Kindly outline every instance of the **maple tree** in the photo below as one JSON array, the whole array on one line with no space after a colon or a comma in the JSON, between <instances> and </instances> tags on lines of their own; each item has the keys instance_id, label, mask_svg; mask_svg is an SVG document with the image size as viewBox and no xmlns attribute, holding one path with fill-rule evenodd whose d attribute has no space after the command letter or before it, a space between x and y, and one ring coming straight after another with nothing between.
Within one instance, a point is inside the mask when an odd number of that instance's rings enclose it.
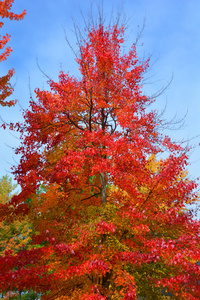
<instances>
[{"instance_id":1,"label":"maple tree","mask_svg":"<svg viewBox=\"0 0 200 300\"><path fill-rule=\"evenodd\" d=\"M14 69L12 69L8 71L7 75L1 76L0 79L0 105L5 106L12 106L17 102L13 100L6 101L4 100L8 97L13 93L13 88L10 82L10 80L14 73ZM24 18L26 12L24 11L20 14L14 14L11 10L14 0L1 0L0 3L0 15L2 19L7 18L11 20L20 20ZM4 49L2 53L0 55L0 62L4 62L12 51L12 48L8 46L7 48L6 46L10 39L10 35L6 34L6 35L2 37L0 35L0 50ZM2 28L4 24L1 20L0 23L0 28Z\"/></svg>"},{"instance_id":2,"label":"maple tree","mask_svg":"<svg viewBox=\"0 0 200 300\"><path fill-rule=\"evenodd\" d=\"M77 61L81 75L80 80L61 71L58 82L49 79L50 91L35 89L37 99L30 102L30 107L24 114L24 124L16 124L15 129L21 132L22 143L15 153L21 154L21 161L14 171L15 176L22 189L19 195L13 196L8 206L1 205L0 217L8 222L14 218L28 216L36 232L32 237L31 249L23 249L17 253L9 252L0 258L0 290L32 290L41 294L41 299L81 299L96 300L111 299L115 300L152 299L199 299L200 295L198 282L200 273L199 266L194 263L200 259L199 239L199 221L193 219L192 212L185 207L197 200L197 183L188 179L185 175L185 169L188 163L188 149L176 143L162 133L162 122L157 112L146 110L154 100L143 94L141 82L150 61L139 61L134 44L127 54L122 54L121 47L124 42L124 28L116 26L106 28L101 24L88 30L88 36L79 43L80 53ZM157 154L166 153L161 160L156 160Z\"/></svg>"}]
</instances>

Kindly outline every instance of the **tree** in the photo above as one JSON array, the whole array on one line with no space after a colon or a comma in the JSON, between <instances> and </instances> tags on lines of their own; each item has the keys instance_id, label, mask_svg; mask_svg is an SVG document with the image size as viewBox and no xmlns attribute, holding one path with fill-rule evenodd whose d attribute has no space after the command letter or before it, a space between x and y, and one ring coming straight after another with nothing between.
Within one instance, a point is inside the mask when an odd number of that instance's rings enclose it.
<instances>
[{"instance_id":1,"label":"tree","mask_svg":"<svg viewBox=\"0 0 200 300\"><path fill-rule=\"evenodd\" d=\"M14 69L12 69L8 71L7 75L0 77L0 105L5 106L11 106L13 105L17 102L12 100L8 101L5 101L6 98L10 96L13 92L13 88L11 85L10 80L14 73ZM0 3L0 15L2 19L7 18L11 20L20 20L24 18L26 12L24 11L20 14L14 14L11 10L14 0L1 0ZM0 49L4 49L3 53L1 54L0 55L0 62L6 60L9 55L12 51L12 47L8 47L4 48L10 39L10 35L6 34L6 35L2 37L0 35ZM1 29L4 24L1 20L0 25Z\"/></svg>"},{"instance_id":2,"label":"tree","mask_svg":"<svg viewBox=\"0 0 200 300\"><path fill-rule=\"evenodd\" d=\"M0 255L4 257L7 253L14 255L22 249L31 249L31 237L33 233L33 229L27 216L24 218L16 218L12 223L4 221L0 223ZM0 179L0 204L8 204L12 197L17 186L17 184L12 185L12 178L9 178L7 174ZM25 292L23 295L20 291L16 290L18 289L12 290L9 289L2 291L1 298L6 299L4 300L13 298L16 299L20 298L29 299L36 299L35 293L29 293Z\"/></svg>"},{"instance_id":3,"label":"tree","mask_svg":"<svg viewBox=\"0 0 200 300\"><path fill-rule=\"evenodd\" d=\"M174 299L199 299L199 268L195 263L199 258L199 222L194 220L191 212L185 206L197 200L196 183L183 176L188 158L188 149L171 141L169 137L161 134L162 122L157 112L146 110L153 101L142 93L141 81L150 61L143 62L138 59L135 44L126 55L121 53L125 28L116 26L106 28L101 23L88 31L88 35L79 45L80 54L77 60L81 75L80 80L60 71L59 83L49 80L51 91L36 90L37 101L30 101L30 108L24 113L24 124L16 124L15 128L21 132L22 145L15 152L22 154L20 162L14 173L22 189L20 194L13 197L10 203L13 209L2 207L1 214L3 219L28 214L37 233L32 239L32 249L20 251L14 256L7 254L0 261L0 290L12 289L25 290L30 289L40 293L42 299L116 299L166 299L167 295ZM165 153L162 160L156 161L156 155ZM43 188L39 190L42 182Z\"/></svg>"},{"instance_id":4,"label":"tree","mask_svg":"<svg viewBox=\"0 0 200 300\"><path fill-rule=\"evenodd\" d=\"M4 203L9 202L10 199L12 198L14 190L17 188L17 184L12 185L12 178L9 178L8 175L4 175L6 176L2 176L2 178L0 180L0 203Z\"/></svg>"}]
</instances>

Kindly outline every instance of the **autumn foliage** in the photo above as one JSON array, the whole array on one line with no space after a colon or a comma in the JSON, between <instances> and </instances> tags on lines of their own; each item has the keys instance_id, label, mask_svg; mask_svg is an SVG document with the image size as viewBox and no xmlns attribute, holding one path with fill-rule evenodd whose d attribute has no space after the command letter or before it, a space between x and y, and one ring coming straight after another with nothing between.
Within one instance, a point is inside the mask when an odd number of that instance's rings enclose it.
<instances>
[{"instance_id":1,"label":"autumn foliage","mask_svg":"<svg viewBox=\"0 0 200 300\"><path fill-rule=\"evenodd\" d=\"M29 218L34 227L35 232L32 236L31 248L23 248L16 252L9 251L0 257L0 291L17 290L33 290L40 294L41 299L121 300L146 299L175 299L196 300L200 298L199 280L200 270L196 263L200 258L199 222L194 220L188 206L197 200L196 188L197 184L187 178L185 171L187 164L187 149L175 143L162 133L162 122L156 111L150 111L149 106L154 100L143 94L141 82L149 62L139 61L134 44L127 54L123 54L121 47L124 42L124 28L116 26L106 28L102 24L89 30L87 38L80 44L80 54L77 61L81 75L79 79L61 71L58 83L49 79L50 91L35 89L36 100L30 102L30 108L24 113L24 124L16 124L15 128L21 133L22 142L16 152L22 156L20 162L14 171L15 176L22 189L20 194L13 197L7 210L2 205L1 216L4 220L9 220L11 213L13 218ZM157 159L157 154L164 154L162 159Z\"/></svg>"},{"instance_id":2,"label":"autumn foliage","mask_svg":"<svg viewBox=\"0 0 200 300\"><path fill-rule=\"evenodd\" d=\"M20 217L18 218L14 217L13 222L9 222L5 221L0 222L0 256L6 256L9 252L14 254L19 252L22 248L26 247L27 249L31 248L32 240L31 238L33 233L33 229L27 215L22 221ZM0 204L8 204L8 203L16 191L17 184L12 185L12 179L5 175L0 180ZM12 298L17 299L21 297L20 291L16 289L12 290L3 290L1 296L4 300ZM30 300L30 293L26 292L27 298L25 298Z\"/></svg>"},{"instance_id":3,"label":"autumn foliage","mask_svg":"<svg viewBox=\"0 0 200 300\"><path fill-rule=\"evenodd\" d=\"M15 104L15 101L11 100L9 101L5 101L6 98L10 96L13 92L13 88L11 85L10 80L14 73L14 69L12 69L8 71L7 75L1 76L0 79L0 105L5 106L11 106ZM0 0L0 15L2 19L7 18L11 20L18 20L16 21L23 19L25 14L25 10L20 14L14 14L11 10L14 0ZM6 46L10 39L10 35L6 34L4 37L0 36L0 50L4 49L2 53L0 55L0 62L2 62L6 60L9 55L12 51L12 48L8 46L7 48ZM0 23L0 28L2 28L4 24L1 20Z\"/></svg>"}]
</instances>

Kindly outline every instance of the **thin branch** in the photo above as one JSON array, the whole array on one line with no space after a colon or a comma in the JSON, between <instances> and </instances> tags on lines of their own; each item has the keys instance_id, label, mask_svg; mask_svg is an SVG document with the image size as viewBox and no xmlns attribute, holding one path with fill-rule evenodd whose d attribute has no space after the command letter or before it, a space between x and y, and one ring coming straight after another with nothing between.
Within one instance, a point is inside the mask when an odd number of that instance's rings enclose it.
<instances>
[{"instance_id":1,"label":"thin branch","mask_svg":"<svg viewBox=\"0 0 200 300\"><path fill-rule=\"evenodd\" d=\"M164 93L169 87L171 84L173 80L173 72L170 80L164 87L163 87L159 90L157 90L159 91L149 97L149 100L152 100L158 97Z\"/></svg>"},{"instance_id":2,"label":"thin branch","mask_svg":"<svg viewBox=\"0 0 200 300\"><path fill-rule=\"evenodd\" d=\"M84 131L84 128L81 127L70 118L69 113L66 113L67 117L71 123L72 124L77 128L83 131Z\"/></svg>"},{"instance_id":3,"label":"thin branch","mask_svg":"<svg viewBox=\"0 0 200 300\"><path fill-rule=\"evenodd\" d=\"M92 197L96 197L96 196L100 195L100 193L96 193L86 198L81 199L81 202L92 198Z\"/></svg>"}]
</instances>

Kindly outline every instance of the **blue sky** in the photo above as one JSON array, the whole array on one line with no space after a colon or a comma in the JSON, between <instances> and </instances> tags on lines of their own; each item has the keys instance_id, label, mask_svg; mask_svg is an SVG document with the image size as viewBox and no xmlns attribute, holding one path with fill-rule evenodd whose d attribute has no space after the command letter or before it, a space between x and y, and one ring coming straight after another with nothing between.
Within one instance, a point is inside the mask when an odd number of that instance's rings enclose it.
<instances>
[{"instance_id":1,"label":"blue sky","mask_svg":"<svg viewBox=\"0 0 200 300\"><path fill-rule=\"evenodd\" d=\"M173 80L170 86L156 101L153 108L162 109L167 104L165 117L169 119L176 115L181 119L187 113L184 127L178 130L168 132L176 140L187 140L200 134L200 4L200 0L125 0L124 5L124 12L129 20L128 24L126 45L128 49L135 40L137 29L142 26L145 17L146 19L146 26L138 48L140 55L151 56L152 67L147 76L152 76L144 86L144 91L147 95L151 95L167 84L173 75ZM76 40L73 34L73 17L79 25L83 26L80 8L86 16L92 2L88 0L81 1L75 0L36 0L32 1L22 0L15 0L12 10L19 14L24 8L28 12L23 21L6 21L1 34L8 33L12 35L9 45L13 48L13 52L5 63L1 63L0 75L5 75L10 68L15 68L16 72L12 82L15 86L13 98L18 99L20 105L13 108L6 108L0 107L0 116L6 121L22 121L22 112L20 106L24 109L28 107L30 98L29 87L29 78L32 93L36 87L47 88L46 79L39 69L36 60L45 73L56 80L61 67L65 71L77 76L78 70L74 57L65 40L64 27L68 38L76 49ZM10 172L10 167L20 159L14 155L13 149L19 145L19 140L16 134L0 129L0 176ZM192 152L190 159L191 166L189 167L190 177L194 179L200 175L200 147L196 146ZM104 10L109 19L112 8L116 11L120 8L121 0L104 0ZM200 137L192 139L190 144L197 145L200 141Z\"/></svg>"}]
</instances>

